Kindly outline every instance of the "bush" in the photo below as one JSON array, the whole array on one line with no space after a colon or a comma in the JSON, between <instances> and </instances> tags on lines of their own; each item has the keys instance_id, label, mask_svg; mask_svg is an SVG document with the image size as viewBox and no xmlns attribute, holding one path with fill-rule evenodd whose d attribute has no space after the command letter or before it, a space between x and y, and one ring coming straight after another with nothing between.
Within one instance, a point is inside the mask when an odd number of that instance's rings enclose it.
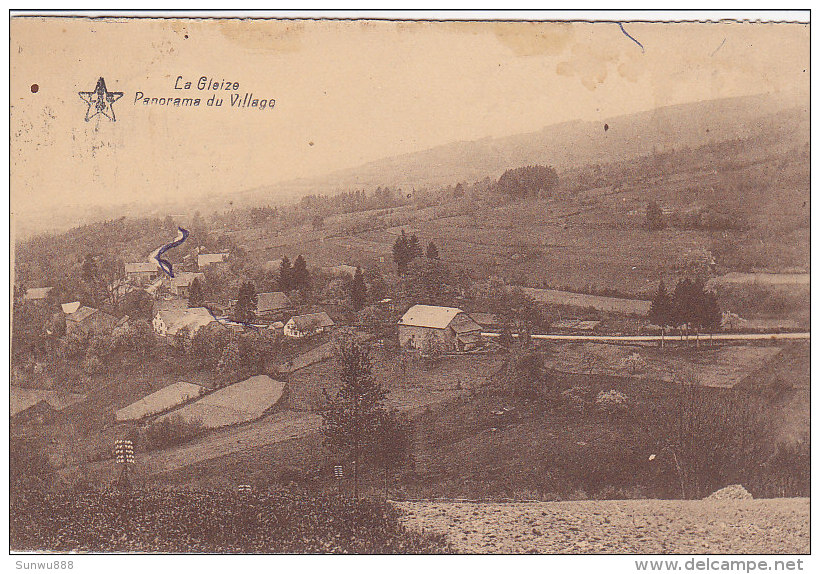
<instances>
[{"instance_id":1,"label":"bush","mask_svg":"<svg viewBox=\"0 0 820 574\"><path fill-rule=\"evenodd\" d=\"M628 404L628 397L624 394L616 390L600 391L596 398L596 406L599 411L610 416L621 414L626 411Z\"/></svg>"},{"instance_id":2,"label":"bush","mask_svg":"<svg viewBox=\"0 0 820 574\"><path fill-rule=\"evenodd\" d=\"M101 552L206 553L394 554L435 553L452 551L442 535L410 531L400 522L397 510L387 504L370 500L360 500L334 495L309 494L296 489L244 493L195 490L191 491L147 491L119 492L86 489L72 492L47 493L35 490L10 501L10 546L13 550Z\"/></svg>"},{"instance_id":3,"label":"bush","mask_svg":"<svg viewBox=\"0 0 820 574\"><path fill-rule=\"evenodd\" d=\"M148 426L145 433L145 442L147 450L160 450L181 444L190 440L204 431L204 426L201 420L197 419L187 421L179 415L174 415L155 422Z\"/></svg>"},{"instance_id":4,"label":"bush","mask_svg":"<svg viewBox=\"0 0 820 574\"><path fill-rule=\"evenodd\" d=\"M590 403L590 389L579 386L575 386L562 392L561 395L565 405L571 410L583 414L587 409Z\"/></svg>"},{"instance_id":5,"label":"bush","mask_svg":"<svg viewBox=\"0 0 820 574\"><path fill-rule=\"evenodd\" d=\"M646 361L637 353L632 353L632 354L624 358L621 364L621 367L627 370L632 374L643 372L647 366Z\"/></svg>"}]
</instances>

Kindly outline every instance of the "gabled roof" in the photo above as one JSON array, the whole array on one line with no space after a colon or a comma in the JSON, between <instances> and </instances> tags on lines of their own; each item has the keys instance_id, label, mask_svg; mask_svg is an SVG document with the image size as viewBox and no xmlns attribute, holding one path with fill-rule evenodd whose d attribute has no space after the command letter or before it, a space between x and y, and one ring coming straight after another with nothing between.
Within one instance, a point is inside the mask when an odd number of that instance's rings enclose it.
<instances>
[{"instance_id":1,"label":"gabled roof","mask_svg":"<svg viewBox=\"0 0 820 574\"><path fill-rule=\"evenodd\" d=\"M157 263L153 262L136 262L132 263L125 263L125 274L134 273L147 273L158 272L159 270Z\"/></svg>"},{"instance_id":2,"label":"gabled roof","mask_svg":"<svg viewBox=\"0 0 820 574\"><path fill-rule=\"evenodd\" d=\"M81 303L78 301L74 302L66 303L61 304L62 309L65 314L69 315L74 313L81 307Z\"/></svg>"},{"instance_id":3,"label":"gabled roof","mask_svg":"<svg viewBox=\"0 0 820 574\"><path fill-rule=\"evenodd\" d=\"M206 308L199 307L197 308L174 309L160 310L158 314L166 326L166 333L170 335L176 334L181 329L187 327L189 331L193 332L204 326L208 325L216 321L213 316Z\"/></svg>"},{"instance_id":4,"label":"gabled roof","mask_svg":"<svg viewBox=\"0 0 820 574\"><path fill-rule=\"evenodd\" d=\"M259 293L257 296L257 312L260 313L271 311L292 308L292 303L285 293L281 292L272 292L270 293Z\"/></svg>"},{"instance_id":5,"label":"gabled roof","mask_svg":"<svg viewBox=\"0 0 820 574\"><path fill-rule=\"evenodd\" d=\"M333 321L326 312L322 311L322 312L307 314L292 317L289 322L294 324L298 330L303 332L318 328L328 327L336 324Z\"/></svg>"},{"instance_id":6,"label":"gabled roof","mask_svg":"<svg viewBox=\"0 0 820 574\"><path fill-rule=\"evenodd\" d=\"M24 296L24 300L42 300L46 298L48 294L52 289L52 287L43 287L39 288L31 288L27 289Z\"/></svg>"},{"instance_id":7,"label":"gabled roof","mask_svg":"<svg viewBox=\"0 0 820 574\"><path fill-rule=\"evenodd\" d=\"M179 272L174 274L174 277L170 279L173 286L178 287L187 287L191 285L195 279L199 279L201 284L204 281L205 277L204 273L198 272Z\"/></svg>"},{"instance_id":8,"label":"gabled roof","mask_svg":"<svg viewBox=\"0 0 820 574\"><path fill-rule=\"evenodd\" d=\"M229 255L228 253L202 253L197 255L197 263L200 267L205 266L216 263L220 263L226 261Z\"/></svg>"},{"instance_id":9,"label":"gabled roof","mask_svg":"<svg viewBox=\"0 0 820 574\"><path fill-rule=\"evenodd\" d=\"M83 306L73 313L67 316L66 319L67 321L80 322L84 321L99 311L95 308L87 307Z\"/></svg>"},{"instance_id":10,"label":"gabled roof","mask_svg":"<svg viewBox=\"0 0 820 574\"><path fill-rule=\"evenodd\" d=\"M446 307L426 305L414 305L403 315L398 324L406 326L412 326L442 329L446 328L450 323L459 313L463 313L462 309Z\"/></svg>"}]
</instances>

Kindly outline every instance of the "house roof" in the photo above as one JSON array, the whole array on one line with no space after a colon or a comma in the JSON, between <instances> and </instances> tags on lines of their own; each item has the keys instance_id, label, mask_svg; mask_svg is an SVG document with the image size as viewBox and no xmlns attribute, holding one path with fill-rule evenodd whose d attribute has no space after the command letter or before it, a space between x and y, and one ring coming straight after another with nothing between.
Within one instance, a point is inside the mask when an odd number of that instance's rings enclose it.
<instances>
[{"instance_id":1,"label":"house roof","mask_svg":"<svg viewBox=\"0 0 820 574\"><path fill-rule=\"evenodd\" d=\"M88 307L83 306L71 314L66 317L67 321L79 322L83 322L94 314L98 312L98 309L94 308Z\"/></svg>"},{"instance_id":2,"label":"house roof","mask_svg":"<svg viewBox=\"0 0 820 574\"><path fill-rule=\"evenodd\" d=\"M294 324L299 331L307 331L313 329L327 327L336 325L326 312L321 312L302 315L292 317L289 322Z\"/></svg>"},{"instance_id":3,"label":"house roof","mask_svg":"<svg viewBox=\"0 0 820 574\"><path fill-rule=\"evenodd\" d=\"M24 300L42 300L46 298L48 294L52 289L52 287L42 287L38 288L31 288L27 289L24 296Z\"/></svg>"},{"instance_id":4,"label":"house roof","mask_svg":"<svg viewBox=\"0 0 820 574\"><path fill-rule=\"evenodd\" d=\"M171 283L176 287L188 287L193 283L194 279L199 279L201 283L204 281L205 277L204 273L198 272L177 272L171 280Z\"/></svg>"},{"instance_id":5,"label":"house roof","mask_svg":"<svg viewBox=\"0 0 820 574\"><path fill-rule=\"evenodd\" d=\"M215 322L213 315L205 308L199 307L197 308L175 309L160 310L158 314L166 326L166 333L171 335L175 334L181 329L186 327L192 332L200 328Z\"/></svg>"},{"instance_id":6,"label":"house roof","mask_svg":"<svg viewBox=\"0 0 820 574\"><path fill-rule=\"evenodd\" d=\"M414 305L403 315L398 324L406 326L412 326L442 329L446 328L458 313L463 313L462 309L446 307L426 305Z\"/></svg>"},{"instance_id":7,"label":"house roof","mask_svg":"<svg viewBox=\"0 0 820 574\"><path fill-rule=\"evenodd\" d=\"M260 313L276 310L285 309L292 307L292 303L285 293L281 292L272 292L270 293L259 293L257 296L257 312Z\"/></svg>"},{"instance_id":8,"label":"house roof","mask_svg":"<svg viewBox=\"0 0 820 574\"><path fill-rule=\"evenodd\" d=\"M469 333L480 333L481 326L466 313L459 313L451 321L449 325L458 335Z\"/></svg>"},{"instance_id":9,"label":"house roof","mask_svg":"<svg viewBox=\"0 0 820 574\"><path fill-rule=\"evenodd\" d=\"M143 262L125 263L125 270L126 274L131 273L147 273L158 272L159 270L157 263L148 261L150 262Z\"/></svg>"},{"instance_id":10,"label":"house roof","mask_svg":"<svg viewBox=\"0 0 820 574\"><path fill-rule=\"evenodd\" d=\"M68 315L74 313L81 307L81 303L78 301L73 302L60 304L64 313Z\"/></svg>"},{"instance_id":11,"label":"house roof","mask_svg":"<svg viewBox=\"0 0 820 574\"><path fill-rule=\"evenodd\" d=\"M481 325L491 326L500 324L500 318L496 315L491 313L481 312L470 312L469 315L473 320Z\"/></svg>"},{"instance_id":12,"label":"house roof","mask_svg":"<svg viewBox=\"0 0 820 574\"><path fill-rule=\"evenodd\" d=\"M202 266L206 266L211 264L224 262L228 258L229 254L227 253L202 253L197 256L197 263L200 267Z\"/></svg>"}]
</instances>

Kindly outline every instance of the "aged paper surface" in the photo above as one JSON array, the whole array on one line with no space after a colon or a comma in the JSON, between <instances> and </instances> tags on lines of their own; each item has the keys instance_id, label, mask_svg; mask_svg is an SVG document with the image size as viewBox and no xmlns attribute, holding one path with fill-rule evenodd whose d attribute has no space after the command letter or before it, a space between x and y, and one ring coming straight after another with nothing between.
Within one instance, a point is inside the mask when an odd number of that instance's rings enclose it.
<instances>
[{"instance_id":1,"label":"aged paper surface","mask_svg":"<svg viewBox=\"0 0 820 574\"><path fill-rule=\"evenodd\" d=\"M12 17L10 45L10 161L13 305L10 402L11 546L12 551L283 553L801 554L809 552L809 26L805 23L417 21L230 18L34 17Z\"/></svg>"}]
</instances>

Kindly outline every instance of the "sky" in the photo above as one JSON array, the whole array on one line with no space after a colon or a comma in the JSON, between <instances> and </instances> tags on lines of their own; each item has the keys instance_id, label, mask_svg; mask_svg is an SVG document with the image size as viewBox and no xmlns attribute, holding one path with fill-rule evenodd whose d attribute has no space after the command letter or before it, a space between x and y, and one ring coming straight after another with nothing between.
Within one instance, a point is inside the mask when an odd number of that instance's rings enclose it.
<instances>
[{"instance_id":1,"label":"sky","mask_svg":"<svg viewBox=\"0 0 820 574\"><path fill-rule=\"evenodd\" d=\"M672 104L769 92L808 93L809 28L798 24L676 24L614 23L495 23L339 21L159 20L155 19L15 18L11 24L11 195L13 213L80 206L144 205L174 197L193 202L200 197L241 191L294 178L316 176L369 161L448 143L535 131L547 125L574 119L596 120ZM272 109L230 107L230 91L220 91L223 107L204 105L213 91L195 90L196 81L201 77L240 83L237 94L276 100ZM116 121L100 115L84 121L88 107L77 92L94 90L98 78L104 76L108 91L124 93L113 105ZM135 104L137 91L149 97L202 97L199 108ZM192 90L174 90L178 75L195 84Z\"/></svg>"}]
</instances>

